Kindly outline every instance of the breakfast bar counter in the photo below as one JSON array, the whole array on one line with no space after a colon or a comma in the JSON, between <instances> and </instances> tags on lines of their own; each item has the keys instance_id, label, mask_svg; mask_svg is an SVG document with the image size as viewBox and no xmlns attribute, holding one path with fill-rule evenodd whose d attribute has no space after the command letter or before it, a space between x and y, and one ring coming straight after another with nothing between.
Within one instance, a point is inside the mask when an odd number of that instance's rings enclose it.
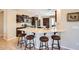
<instances>
[{"instance_id":1,"label":"breakfast bar counter","mask_svg":"<svg viewBox=\"0 0 79 59\"><path fill-rule=\"evenodd\" d=\"M24 28L22 29L17 29L19 30L27 32L32 32L37 33L35 32L41 33L46 32L44 33L49 32L63 32L65 30L61 29L55 29L55 30L51 28Z\"/></svg>"},{"instance_id":2,"label":"breakfast bar counter","mask_svg":"<svg viewBox=\"0 0 79 59\"><path fill-rule=\"evenodd\" d=\"M38 49L39 49L40 43L39 37L40 38L42 35L43 37L45 32L46 34L46 35L49 39L48 44L50 48L52 43L51 34L52 36L54 32L56 32L60 33L64 31L64 30L59 29L61 30L54 29L56 30L50 28L46 29L48 28L22 28L24 29L19 29L17 30L25 31L27 34L28 36L30 32L31 34L35 33L35 40L34 38L35 43L35 47Z\"/></svg>"}]
</instances>

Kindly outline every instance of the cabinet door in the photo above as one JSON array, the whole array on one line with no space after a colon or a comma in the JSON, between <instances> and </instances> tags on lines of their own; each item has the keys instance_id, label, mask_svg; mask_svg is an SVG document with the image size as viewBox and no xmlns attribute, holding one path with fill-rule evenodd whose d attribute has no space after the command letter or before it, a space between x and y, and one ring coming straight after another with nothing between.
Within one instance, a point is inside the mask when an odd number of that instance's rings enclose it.
<instances>
[{"instance_id":1,"label":"cabinet door","mask_svg":"<svg viewBox=\"0 0 79 59\"><path fill-rule=\"evenodd\" d=\"M37 18L39 17L32 17L32 25L36 26L34 25L36 24L35 21L39 19Z\"/></svg>"},{"instance_id":2,"label":"cabinet door","mask_svg":"<svg viewBox=\"0 0 79 59\"><path fill-rule=\"evenodd\" d=\"M35 20L33 16L32 19L32 25L35 25Z\"/></svg>"},{"instance_id":3,"label":"cabinet door","mask_svg":"<svg viewBox=\"0 0 79 59\"><path fill-rule=\"evenodd\" d=\"M22 16L23 15L16 15L16 21L22 23L20 22L24 22L24 20Z\"/></svg>"},{"instance_id":4,"label":"cabinet door","mask_svg":"<svg viewBox=\"0 0 79 59\"><path fill-rule=\"evenodd\" d=\"M49 18L43 18L43 26L46 26L46 28L49 28Z\"/></svg>"}]
</instances>

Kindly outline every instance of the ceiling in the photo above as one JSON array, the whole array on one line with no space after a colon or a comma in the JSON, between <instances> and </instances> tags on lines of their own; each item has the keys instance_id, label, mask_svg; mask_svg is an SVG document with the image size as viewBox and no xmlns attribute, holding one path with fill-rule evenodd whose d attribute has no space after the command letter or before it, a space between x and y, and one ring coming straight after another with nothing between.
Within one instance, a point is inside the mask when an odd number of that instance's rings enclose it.
<instances>
[{"instance_id":1,"label":"ceiling","mask_svg":"<svg viewBox=\"0 0 79 59\"><path fill-rule=\"evenodd\" d=\"M55 15L55 9L22 9L20 10L26 11L32 14L34 15L32 16L48 16Z\"/></svg>"},{"instance_id":2,"label":"ceiling","mask_svg":"<svg viewBox=\"0 0 79 59\"><path fill-rule=\"evenodd\" d=\"M24 13L29 13L33 16L39 16L37 17L44 16L51 16L55 15L55 9L17 9L17 11L20 11ZM0 13L1 12L4 10L0 9Z\"/></svg>"}]
</instances>

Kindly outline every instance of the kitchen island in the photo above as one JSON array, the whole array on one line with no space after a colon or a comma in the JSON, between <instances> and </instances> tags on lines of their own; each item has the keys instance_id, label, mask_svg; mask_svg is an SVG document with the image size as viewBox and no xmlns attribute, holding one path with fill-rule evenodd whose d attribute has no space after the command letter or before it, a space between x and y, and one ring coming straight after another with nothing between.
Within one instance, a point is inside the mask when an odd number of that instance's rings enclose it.
<instances>
[{"instance_id":1,"label":"kitchen island","mask_svg":"<svg viewBox=\"0 0 79 59\"><path fill-rule=\"evenodd\" d=\"M46 35L49 39L48 44L50 48L52 43L51 35L55 34L53 33L55 32L60 33L64 31L63 29L58 29L60 30L48 28L24 28L22 29L17 29L23 31L24 31L28 34L27 35L35 33L35 39L34 37L35 44L35 48L39 49L40 43L39 37L40 38L42 35L43 37L45 32L46 34ZM58 33L58 35L59 35L59 34Z\"/></svg>"}]
</instances>

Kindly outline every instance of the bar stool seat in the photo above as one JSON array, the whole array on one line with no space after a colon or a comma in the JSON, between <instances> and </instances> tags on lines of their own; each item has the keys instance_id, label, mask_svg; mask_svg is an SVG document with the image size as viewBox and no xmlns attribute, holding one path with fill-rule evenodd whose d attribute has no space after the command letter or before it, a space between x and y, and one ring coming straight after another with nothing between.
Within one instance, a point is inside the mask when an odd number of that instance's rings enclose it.
<instances>
[{"instance_id":1,"label":"bar stool seat","mask_svg":"<svg viewBox=\"0 0 79 59\"><path fill-rule=\"evenodd\" d=\"M32 40L34 37L34 35L29 35L25 38L28 40Z\"/></svg>"},{"instance_id":2,"label":"bar stool seat","mask_svg":"<svg viewBox=\"0 0 79 59\"><path fill-rule=\"evenodd\" d=\"M40 41L43 42L47 42L48 41L48 37L44 36L42 36L41 38L40 36Z\"/></svg>"},{"instance_id":3,"label":"bar stool seat","mask_svg":"<svg viewBox=\"0 0 79 59\"><path fill-rule=\"evenodd\" d=\"M53 35L51 36L53 40L60 40L60 36L56 35Z\"/></svg>"},{"instance_id":4,"label":"bar stool seat","mask_svg":"<svg viewBox=\"0 0 79 59\"><path fill-rule=\"evenodd\" d=\"M54 40L57 41L58 48L60 51L60 47L59 40L61 39L60 36L56 35L52 35L51 37L53 40L52 44L52 48L53 50Z\"/></svg>"},{"instance_id":5,"label":"bar stool seat","mask_svg":"<svg viewBox=\"0 0 79 59\"><path fill-rule=\"evenodd\" d=\"M40 49L39 47L40 50L44 48L42 47L45 47L45 49L49 49L48 44L48 39L49 41L48 37L44 36L41 36L40 39ZM44 42L45 44L46 45L43 44Z\"/></svg>"},{"instance_id":6,"label":"bar stool seat","mask_svg":"<svg viewBox=\"0 0 79 59\"><path fill-rule=\"evenodd\" d=\"M21 34L20 37L23 37L27 34L23 33L25 34Z\"/></svg>"},{"instance_id":7,"label":"bar stool seat","mask_svg":"<svg viewBox=\"0 0 79 59\"><path fill-rule=\"evenodd\" d=\"M27 35L26 38L27 42L26 43L25 51L27 47L28 48L30 49L34 47L35 50L34 38L36 36L32 35Z\"/></svg>"}]
</instances>

